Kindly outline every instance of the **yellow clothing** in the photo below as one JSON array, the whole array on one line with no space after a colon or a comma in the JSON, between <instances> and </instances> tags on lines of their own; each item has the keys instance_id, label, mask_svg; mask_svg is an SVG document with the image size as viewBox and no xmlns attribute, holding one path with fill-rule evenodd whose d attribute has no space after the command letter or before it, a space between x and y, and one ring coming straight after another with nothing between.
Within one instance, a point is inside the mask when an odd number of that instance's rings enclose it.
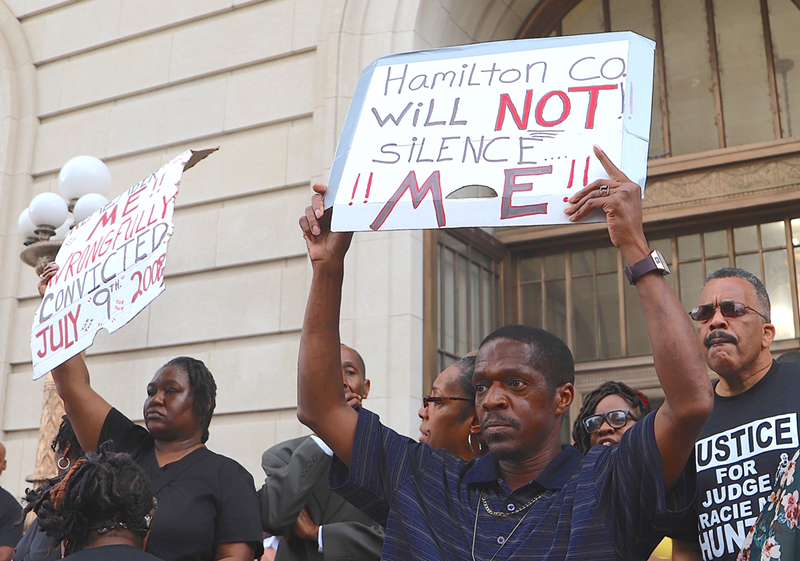
<instances>
[{"instance_id":1,"label":"yellow clothing","mask_svg":"<svg viewBox=\"0 0 800 561\"><path fill-rule=\"evenodd\" d=\"M669 537L665 537L651 554L651 559L672 559L672 541Z\"/></svg>"}]
</instances>

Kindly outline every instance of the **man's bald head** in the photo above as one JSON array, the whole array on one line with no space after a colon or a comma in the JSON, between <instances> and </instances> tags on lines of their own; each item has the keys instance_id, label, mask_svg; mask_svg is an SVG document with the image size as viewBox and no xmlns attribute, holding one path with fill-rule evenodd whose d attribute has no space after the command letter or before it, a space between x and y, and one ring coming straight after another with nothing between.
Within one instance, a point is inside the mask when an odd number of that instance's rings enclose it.
<instances>
[{"instance_id":1,"label":"man's bald head","mask_svg":"<svg viewBox=\"0 0 800 561\"><path fill-rule=\"evenodd\" d=\"M6 450L5 446L1 443L0 444L0 475L5 470L7 466L6 457Z\"/></svg>"}]
</instances>

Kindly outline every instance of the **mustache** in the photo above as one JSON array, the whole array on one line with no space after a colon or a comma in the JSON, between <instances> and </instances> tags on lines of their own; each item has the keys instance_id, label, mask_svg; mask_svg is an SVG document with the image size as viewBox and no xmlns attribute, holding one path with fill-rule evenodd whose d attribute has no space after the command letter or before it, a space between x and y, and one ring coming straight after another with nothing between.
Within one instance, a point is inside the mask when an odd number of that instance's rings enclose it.
<instances>
[{"instance_id":1,"label":"mustache","mask_svg":"<svg viewBox=\"0 0 800 561\"><path fill-rule=\"evenodd\" d=\"M738 344L738 341L735 336L723 331L718 330L712 332L708 334L704 340L704 344L707 348L711 346L711 341L715 339L721 339L729 342L734 344Z\"/></svg>"},{"instance_id":2,"label":"mustache","mask_svg":"<svg viewBox=\"0 0 800 561\"><path fill-rule=\"evenodd\" d=\"M520 422L517 419L506 417L497 413L491 413L484 416L480 423L482 430L486 428L489 424L499 423L503 424L508 425L518 430L521 426Z\"/></svg>"}]
</instances>

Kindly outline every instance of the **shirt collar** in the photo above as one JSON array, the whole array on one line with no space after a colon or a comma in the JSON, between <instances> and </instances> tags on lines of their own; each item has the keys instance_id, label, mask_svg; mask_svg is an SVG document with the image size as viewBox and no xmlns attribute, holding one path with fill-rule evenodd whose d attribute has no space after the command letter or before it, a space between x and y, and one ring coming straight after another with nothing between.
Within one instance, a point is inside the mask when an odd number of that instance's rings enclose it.
<instances>
[{"instance_id":1,"label":"shirt collar","mask_svg":"<svg viewBox=\"0 0 800 561\"><path fill-rule=\"evenodd\" d=\"M570 445L563 445L562 450L550 463L545 469L534 481L545 489L560 490L582 463L583 457L577 449ZM476 461L465 476L464 481L467 485L480 483L497 482L500 476L496 468L495 461L490 453Z\"/></svg>"}]
</instances>

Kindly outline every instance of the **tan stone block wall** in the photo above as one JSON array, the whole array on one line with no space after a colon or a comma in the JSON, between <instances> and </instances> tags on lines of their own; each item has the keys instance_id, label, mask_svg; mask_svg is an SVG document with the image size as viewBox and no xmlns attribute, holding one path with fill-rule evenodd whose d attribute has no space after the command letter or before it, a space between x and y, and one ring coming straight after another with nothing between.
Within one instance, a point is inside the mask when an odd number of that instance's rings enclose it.
<instances>
[{"instance_id":1,"label":"tan stone block wall","mask_svg":"<svg viewBox=\"0 0 800 561\"><path fill-rule=\"evenodd\" d=\"M0 484L20 496L33 469L43 384L31 381L29 338L32 316L38 304L35 273L16 259L21 248L15 218L36 193L57 190L57 171L71 157L86 153L105 159L113 175L112 198L185 149L219 145L220 150L185 174L176 206L175 232L167 262L165 294L116 334L99 333L87 359L95 389L121 411L140 422L146 384L161 364L182 353L204 360L215 375L219 390L209 447L240 461L261 482L260 453L276 442L309 432L295 419L297 350L311 272L296 220L309 200L309 180L325 180L359 71L379 55L418 48L470 42L478 38L508 38L536 0L111 0L5 0L0 9L14 14L0 28L14 58L6 60L0 48L0 147L14 153L0 160L0 233L0 311L4 319L0 334L0 418L10 466ZM357 234L348 259L342 318L342 340L362 351L374 389L366 404L395 429L416 437L422 381L422 236L420 232Z\"/></svg>"}]
</instances>

